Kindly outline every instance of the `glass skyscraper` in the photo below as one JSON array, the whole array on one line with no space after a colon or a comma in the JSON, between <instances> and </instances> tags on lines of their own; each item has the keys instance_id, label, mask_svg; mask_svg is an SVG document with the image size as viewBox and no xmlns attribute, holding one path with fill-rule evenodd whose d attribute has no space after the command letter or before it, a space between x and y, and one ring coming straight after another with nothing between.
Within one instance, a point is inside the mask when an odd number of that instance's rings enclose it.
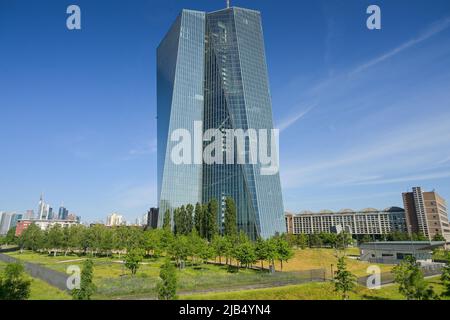
<instances>
[{"instance_id":1,"label":"glass skyscraper","mask_svg":"<svg viewBox=\"0 0 450 320\"><path fill-rule=\"evenodd\" d=\"M260 237L267 238L277 233L282 233L286 231L279 174L261 175L261 164L228 164L201 164L176 165L171 160L171 151L175 144L170 138L173 130L184 129L193 133L195 121L203 121L203 130L218 129L225 135L228 129L241 129L245 131L249 129L273 129L272 110L260 12L252 10L233 7L210 13L187 10L183 10L158 48L158 90L158 188L160 212L159 225L163 222L164 212L186 204L205 203L214 198L219 202L218 225L222 225L226 197L232 197L236 203L238 218L238 228L244 231L253 239ZM243 150L248 157L249 145Z\"/></svg>"}]
</instances>

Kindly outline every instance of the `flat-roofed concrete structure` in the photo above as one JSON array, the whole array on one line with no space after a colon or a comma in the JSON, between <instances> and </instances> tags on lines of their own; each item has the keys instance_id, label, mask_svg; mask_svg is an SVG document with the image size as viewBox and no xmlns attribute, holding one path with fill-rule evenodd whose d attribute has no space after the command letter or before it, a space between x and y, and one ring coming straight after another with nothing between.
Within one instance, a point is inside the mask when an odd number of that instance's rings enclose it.
<instances>
[{"instance_id":1,"label":"flat-roofed concrete structure","mask_svg":"<svg viewBox=\"0 0 450 320\"><path fill-rule=\"evenodd\" d=\"M416 258L416 260L422 263L432 263L432 254L434 249L440 248L445 246L445 242L441 241L381 241L379 242L371 242L360 244L359 248L360 250L360 260L375 263L397 264L408 256L412 256Z\"/></svg>"}]
</instances>

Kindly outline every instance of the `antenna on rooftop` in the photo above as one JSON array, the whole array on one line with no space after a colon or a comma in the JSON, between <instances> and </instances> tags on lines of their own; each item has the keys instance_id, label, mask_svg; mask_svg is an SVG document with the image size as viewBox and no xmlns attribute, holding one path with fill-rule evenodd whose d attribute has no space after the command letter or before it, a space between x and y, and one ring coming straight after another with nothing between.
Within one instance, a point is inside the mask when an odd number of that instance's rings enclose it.
<instances>
[{"instance_id":1,"label":"antenna on rooftop","mask_svg":"<svg viewBox=\"0 0 450 320\"><path fill-rule=\"evenodd\" d=\"M230 8L230 0L226 0L227 9L228 8Z\"/></svg>"}]
</instances>

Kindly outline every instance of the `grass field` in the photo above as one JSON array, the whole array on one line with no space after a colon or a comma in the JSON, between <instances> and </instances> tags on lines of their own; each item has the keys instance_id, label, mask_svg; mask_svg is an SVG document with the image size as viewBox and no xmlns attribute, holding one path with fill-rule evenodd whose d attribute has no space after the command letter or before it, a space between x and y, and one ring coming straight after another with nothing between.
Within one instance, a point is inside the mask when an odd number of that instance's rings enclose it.
<instances>
[{"instance_id":1,"label":"grass field","mask_svg":"<svg viewBox=\"0 0 450 320\"><path fill-rule=\"evenodd\" d=\"M187 266L185 269L177 271L179 291L184 292L203 290L207 291L211 289L224 291L260 285L275 286L290 284L296 284L306 281L298 275L297 271L302 271L314 269L325 269L329 278L331 274L331 263L336 271L336 252L332 249L306 249L302 250L295 250L295 256L288 262L283 262L283 272L278 272L273 275L252 270L242 269L238 272L229 270L227 266L223 266L207 264ZM99 257L93 258L94 264L94 281L98 288L95 298L100 299L140 296L154 296L156 285L159 279L159 271L164 259L145 259L139 269L136 276L132 277L129 272L120 261L118 256L112 257ZM63 256L59 255L55 257L44 253L40 254L29 251L13 252L7 254L24 261L40 264L51 269L66 273L67 266L74 265L81 266L85 258L74 255ZM368 264L348 257L347 264L349 270L358 276L365 276ZM358 251L353 248L348 250L347 255L357 255ZM388 271L393 267L384 265L379 265L383 272ZM280 271L281 267L278 261L275 269Z\"/></svg>"},{"instance_id":2,"label":"grass field","mask_svg":"<svg viewBox=\"0 0 450 320\"><path fill-rule=\"evenodd\" d=\"M72 297L67 293L56 288L39 279L28 277L32 279L31 287L30 300L68 300ZM4 262L0 262L0 272L2 272L6 264Z\"/></svg>"},{"instance_id":3,"label":"grass field","mask_svg":"<svg viewBox=\"0 0 450 320\"><path fill-rule=\"evenodd\" d=\"M295 250L295 254L293 258L287 262L283 263L283 271L297 271L321 268L326 270L328 277L331 275L331 263L335 272L336 268L336 252L332 249L305 249L303 250ZM347 261L347 269L359 277L367 275L366 271L368 266L373 264L371 264L354 259L348 258ZM354 256L359 255L359 250L356 248L349 248L346 253L349 256ZM380 264L379 266L382 272L389 272L393 266ZM279 262L276 265L277 270L280 270L281 266Z\"/></svg>"},{"instance_id":4,"label":"grass field","mask_svg":"<svg viewBox=\"0 0 450 320\"><path fill-rule=\"evenodd\" d=\"M212 293L197 295L180 296L179 298L185 300L340 300L341 296L334 291L334 285L330 282L324 283L313 283L273 288L249 290L220 293ZM389 285L377 290L370 290L359 285L350 295L350 300L403 300L404 298L398 291L398 285ZM438 294L442 293L443 289L438 277L427 280L433 287Z\"/></svg>"}]
</instances>

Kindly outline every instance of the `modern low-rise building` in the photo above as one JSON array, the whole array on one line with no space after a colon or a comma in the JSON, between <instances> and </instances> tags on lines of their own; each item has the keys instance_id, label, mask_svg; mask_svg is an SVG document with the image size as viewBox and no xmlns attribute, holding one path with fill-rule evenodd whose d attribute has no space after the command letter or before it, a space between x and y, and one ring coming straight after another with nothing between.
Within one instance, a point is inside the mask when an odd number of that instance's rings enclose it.
<instances>
[{"instance_id":1,"label":"modern low-rise building","mask_svg":"<svg viewBox=\"0 0 450 320\"><path fill-rule=\"evenodd\" d=\"M414 187L411 192L407 192L403 193L403 199L405 210L407 229L410 234L415 233L421 234L431 240L438 234L443 236L447 242L450 242L450 228L446 200L434 191L424 193L420 187Z\"/></svg>"},{"instance_id":2,"label":"modern low-rise building","mask_svg":"<svg viewBox=\"0 0 450 320\"><path fill-rule=\"evenodd\" d=\"M15 235L20 236L24 230L25 230L32 224L34 224L38 226L42 230L46 230L51 227L55 225L59 225L64 228L67 228L80 223L75 220L76 221L66 220L57 220L37 219L31 219L27 220L19 220L17 224L16 229Z\"/></svg>"},{"instance_id":3,"label":"modern low-rise building","mask_svg":"<svg viewBox=\"0 0 450 320\"><path fill-rule=\"evenodd\" d=\"M360 260L375 263L397 264L408 256L414 257L417 261L423 264L430 263L432 262L432 258L433 250L439 248L444 247L445 242L429 241L390 241L374 242L364 243L359 246L360 250Z\"/></svg>"},{"instance_id":4,"label":"modern low-rise building","mask_svg":"<svg viewBox=\"0 0 450 320\"><path fill-rule=\"evenodd\" d=\"M359 211L347 209L336 212L326 210L316 213L305 211L298 214L286 213L286 226L288 233L297 234L331 233L335 233L341 230L346 231L354 235L383 235L395 232L406 232L405 212L403 208L391 207L384 210L379 210L370 208Z\"/></svg>"}]
</instances>

